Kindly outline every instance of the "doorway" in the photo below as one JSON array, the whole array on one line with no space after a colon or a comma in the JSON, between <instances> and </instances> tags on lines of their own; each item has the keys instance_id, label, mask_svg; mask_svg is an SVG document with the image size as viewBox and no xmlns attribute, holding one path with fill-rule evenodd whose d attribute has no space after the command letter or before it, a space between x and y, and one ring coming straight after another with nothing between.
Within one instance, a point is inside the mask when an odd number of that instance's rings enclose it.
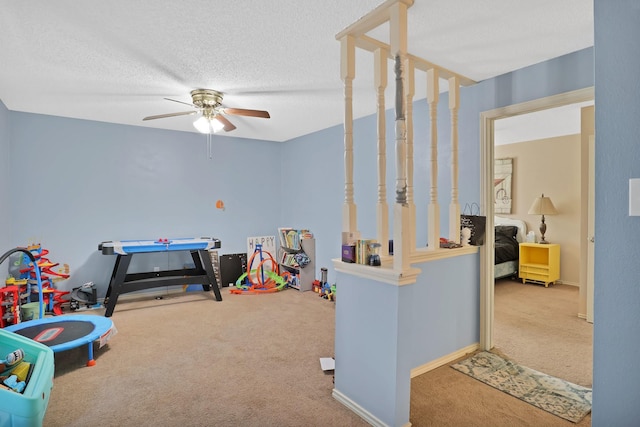
<instances>
[{"instance_id":1,"label":"doorway","mask_svg":"<svg viewBox=\"0 0 640 427\"><path fill-rule=\"evenodd\" d=\"M492 230L494 226L494 196L493 192L494 162L494 142L495 124L497 120L566 105L594 100L594 91L592 87L549 97L488 111L481 114L481 199L487 219L487 230ZM494 243L494 233L487 233L486 244L482 247L480 252L481 272L480 345L482 349L488 350L494 347L494 314L495 304L494 281L494 255L493 251ZM580 236L581 242L587 242L586 230L584 236ZM589 292L585 289L581 289L580 294ZM587 307L587 318L589 318L589 307ZM586 263L585 257L579 258ZM584 202L586 210L586 196Z\"/></svg>"}]
</instances>

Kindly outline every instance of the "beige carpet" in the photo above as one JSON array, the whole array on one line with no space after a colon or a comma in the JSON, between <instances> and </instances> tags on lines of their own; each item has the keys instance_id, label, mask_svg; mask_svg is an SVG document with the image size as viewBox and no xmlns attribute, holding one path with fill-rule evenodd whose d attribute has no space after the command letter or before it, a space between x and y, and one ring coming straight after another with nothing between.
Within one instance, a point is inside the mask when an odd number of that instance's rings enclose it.
<instances>
[{"instance_id":1,"label":"beige carpet","mask_svg":"<svg viewBox=\"0 0 640 427\"><path fill-rule=\"evenodd\" d=\"M587 387L592 387L592 347L593 325L577 317L579 292L576 286L552 284L547 288L541 285L523 284L519 281L499 280L495 286L495 308L494 351L505 355L520 364L544 373Z\"/></svg>"},{"instance_id":2,"label":"beige carpet","mask_svg":"<svg viewBox=\"0 0 640 427\"><path fill-rule=\"evenodd\" d=\"M303 293L294 290L262 295L230 295L225 288L222 302L215 302L209 294L194 291L178 297L118 303L111 319L119 331L104 348L96 351L96 366L85 368L86 348L57 354L54 387L44 422L45 426L360 426L368 424L332 398L333 378L320 369L319 357L333 357L334 305L311 292Z\"/></svg>"},{"instance_id":3,"label":"beige carpet","mask_svg":"<svg viewBox=\"0 0 640 427\"><path fill-rule=\"evenodd\" d=\"M56 354L56 372L54 386L43 426L300 426L367 426L365 422L332 398L333 378L320 370L319 357L333 356L334 332L334 303L322 299L312 292L301 293L293 290L263 295L231 295L223 289L223 302L215 302L209 294L192 292L175 297L119 302L112 317L118 332L105 348L95 350L97 366L86 368L86 347ZM411 424L417 426L576 426L497 390L452 369L447 365L413 379L411 394ZM589 415L578 426L583 427L591 424Z\"/></svg>"}]
</instances>

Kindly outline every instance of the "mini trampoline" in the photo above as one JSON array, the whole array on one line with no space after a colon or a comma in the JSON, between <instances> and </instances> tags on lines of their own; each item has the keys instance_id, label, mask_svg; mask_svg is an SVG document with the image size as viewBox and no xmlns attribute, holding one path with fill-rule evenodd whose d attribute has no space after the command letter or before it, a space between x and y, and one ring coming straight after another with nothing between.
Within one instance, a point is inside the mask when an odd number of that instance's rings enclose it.
<instances>
[{"instance_id":1,"label":"mini trampoline","mask_svg":"<svg viewBox=\"0 0 640 427\"><path fill-rule=\"evenodd\" d=\"M101 347L116 331L111 319L96 315L76 315L72 314L53 317L43 317L44 309L43 304L42 285L39 268L34 268L38 285L40 306L39 311L39 318L5 327L4 330L15 333L33 340L47 346L54 352L69 350L87 344L88 348L88 359L87 366L96 365L93 356L93 342L99 339ZM36 261L32 253L24 248L19 247L8 251L0 257L0 264L14 252L25 252L36 267Z\"/></svg>"},{"instance_id":2,"label":"mini trampoline","mask_svg":"<svg viewBox=\"0 0 640 427\"><path fill-rule=\"evenodd\" d=\"M96 315L61 315L63 316L41 318L13 325L7 326L5 330L24 336L49 347L54 353L71 349L88 344L88 359L87 366L96 365L93 356L93 342L100 339L102 345L114 332L114 327L111 319Z\"/></svg>"}]
</instances>

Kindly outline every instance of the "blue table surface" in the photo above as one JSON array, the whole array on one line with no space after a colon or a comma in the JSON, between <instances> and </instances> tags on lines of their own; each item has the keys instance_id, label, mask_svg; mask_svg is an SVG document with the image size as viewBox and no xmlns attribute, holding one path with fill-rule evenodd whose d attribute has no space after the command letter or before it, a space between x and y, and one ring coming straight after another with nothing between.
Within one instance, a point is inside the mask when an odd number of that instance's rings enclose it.
<instances>
[{"instance_id":1,"label":"blue table surface","mask_svg":"<svg viewBox=\"0 0 640 427\"><path fill-rule=\"evenodd\" d=\"M210 249L219 247L219 240L214 238L203 237L201 238L189 238L167 239L165 241L155 240L135 240L107 241L103 242L99 245L99 249L105 253L105 248L113 248L112 254L124 254L172 251Z\"/></svg>"}]
</instances>

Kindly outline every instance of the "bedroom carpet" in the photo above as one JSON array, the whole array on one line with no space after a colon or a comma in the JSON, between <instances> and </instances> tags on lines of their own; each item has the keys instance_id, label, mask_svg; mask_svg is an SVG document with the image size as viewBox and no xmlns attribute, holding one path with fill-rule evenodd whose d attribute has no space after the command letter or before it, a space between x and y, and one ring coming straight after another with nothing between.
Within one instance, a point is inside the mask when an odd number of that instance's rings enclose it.
<instances>
[{"instance_id":1,"label":"bedroom carpet","mask_svg":"<svg viewBox=\"0 0 640 427\"><path fill-rule=\"evenodd\" d=\"M490 352L482 351L466 359L451 365L451 367L482 382L553 414L576 423L580 422L591 410L591 404L592 390L536 371L513 362Z\"/></svg>"},{"instance_id":2,"label":"bedroom carpet","mask_svg":"<svg viewBox=\"0 0 640 427\"><path fill-rule=\"evenodd\" d=\"M585 387L592 387L593 325L578 317L578 309L579 289L575 286L555 284L548 287L504 279L495 282L495 304L494 347L491 351L525 366Z\"/></svg>"}]
</instances>

